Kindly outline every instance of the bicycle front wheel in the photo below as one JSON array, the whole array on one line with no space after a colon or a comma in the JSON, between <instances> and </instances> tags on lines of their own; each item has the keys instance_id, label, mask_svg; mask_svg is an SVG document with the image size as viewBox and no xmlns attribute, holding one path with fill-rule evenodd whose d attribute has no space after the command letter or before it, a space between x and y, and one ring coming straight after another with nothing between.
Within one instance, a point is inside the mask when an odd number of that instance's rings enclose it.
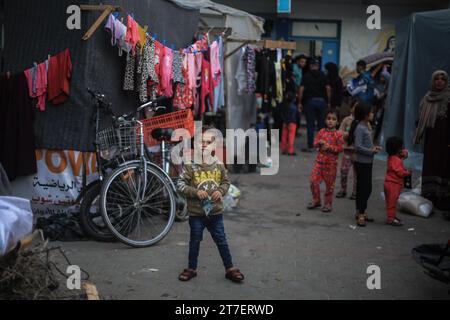
<instances>
[{"instance_id":1,"label":"bicycle front wheel","mask_svg":"<svg viewBox=\"0 0 450 320\"><path fill-rule=\"evenodd\" d=\"M116 169L111 173L103 185L100 199L103 217L106 224L117 239L130 246L138 248L149 247L161 241L169 232L173 225L176 213L176 203L175 196L169 182L154 168L150 166L145 167L140 163L132 163Z\"/></svg>"}]
</instances>

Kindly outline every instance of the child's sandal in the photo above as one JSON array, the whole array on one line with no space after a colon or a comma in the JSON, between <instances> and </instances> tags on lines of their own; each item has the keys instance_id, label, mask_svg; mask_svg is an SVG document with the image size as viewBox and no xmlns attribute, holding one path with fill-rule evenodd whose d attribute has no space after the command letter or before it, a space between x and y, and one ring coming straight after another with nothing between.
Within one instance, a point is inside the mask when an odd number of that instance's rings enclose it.
<instances>
[{"instance_id":1,"label":"child's sandal","mask_svg":"<svg viewBox=\"0 0 450 320\"><path fill-rule=\"evenodd\" d=\"M239 283L243 281L244 280L244 276L240 271L239 269L234 269L227 271L225 275L225 278L232 281L232 282Z\"/></svg>"},{"instance_id":2,"label":"child's sandal","mask_svg":"<svg viewBox=\"0 0 450 320\"><path fill-rule=\"evenodd\" d=\"M398 219L396 218L392 220L388 220L387 224L391 225L392 226L396 226L398 227L403 226L403 223Z\"/></svg>"},{"instance_id":3,"label":"child's sandal","mask_svg":"<svg viewBox=\"0 0 450 320\"><path fill-rule=\"evenodd\" d=\"M184 269L182 273L179 276L179 280L184 282L189 281L197 276L197 272L193 270L189 269Z\"/></svg>"},{"instance_id":4,"label":"child's sandal","mask_svg":"<svg viewBox=\"0 0 450 320\"><path fill-rule=\"evenodd\" d=\"M358 215L357 225L360 227L366 227L366 222L365 218L363 214L359 214L361 215Z\"/></svg>"},{"instance_id":5,"label":"child's sandal","mask_svg":"<svg viewBox=\"0 0 450 320\"><path fill-rule=\"evenodd\" d=\"M340 191L340 192L336 194L336 198L345 198L347 194L346 192L342 191Z\"/></svg>"},{"instance_id":6,"label":"child's sandal","mask_svg":"<svg viewBox=\"0 0 450 320\"><path fill-rule=\"evenodd\" d=\"M312 203L309 203L307 207L308 210L311 210L321 207L321 204L319 203L314 203L316 204Z\"/></svg>"}]
</instances>

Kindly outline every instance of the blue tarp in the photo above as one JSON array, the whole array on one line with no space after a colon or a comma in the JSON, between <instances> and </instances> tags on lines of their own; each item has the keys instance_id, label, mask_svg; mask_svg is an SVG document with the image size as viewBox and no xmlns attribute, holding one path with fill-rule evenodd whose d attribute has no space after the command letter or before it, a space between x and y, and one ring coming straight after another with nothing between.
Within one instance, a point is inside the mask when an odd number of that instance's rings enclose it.
<instances>
[{"instance_id":1,"label":"blue tarp","mask_svg":"<svg viewBox=\"0 0 450 320\"><path fill-rule=\"evenodd\" d=\"M411 17L399 21L396 26L396 47L395 56L384 121L382 145L389 136L398 136L404 139L406 148L411 152L410 157L406 162L407 167L422 170L422 146L414 146L413 141L420 101L430 88L432 73L436 70L441 69L447 71L450 75L450 10L439 10L426 12L414 13Z\"/></svg>"}]
</instances>

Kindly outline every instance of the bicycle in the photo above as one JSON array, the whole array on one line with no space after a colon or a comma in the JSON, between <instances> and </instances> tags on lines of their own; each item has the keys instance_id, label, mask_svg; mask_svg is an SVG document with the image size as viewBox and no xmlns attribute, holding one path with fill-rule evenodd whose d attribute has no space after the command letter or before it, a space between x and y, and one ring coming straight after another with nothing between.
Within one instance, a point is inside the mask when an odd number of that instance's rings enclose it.
<instances>
[{"instance_id":1,"label":"bicycle","mask_svg":"<svg viewBox=\"0 0 450 320\"><path fill-rule=\"evenodd\" d=\"M104 95L94 93L89 90L93 98L97 103L96 132L96 139L95 143L100 177L99 182L91 185L85 196L86 202L84 210L98 199L102 218L100 222L93 221L98 218L85 212L84 216L88 222L89 227L95 225L90 231L103 241L111 240L111 234L116 239L128 245L135 247L147 247L155 244L162 240L168 233L173 225L178 199L175 186L169 176L161 168L149 161L147 153L145 149L142 122L133 117L133 113L116 118L110 109L111 104L106 103ZM113 126L101 131L99 129L99 117L101 108L106 110L113 120ZM136 111L137 115L146 108L160 109L156 106L159 99L140 106ZM95 197L95 193L101 188L99 197ZM98 159L106 159L106 165ZM110 234L106 234L102 222ZM108 168L113 172L106 174Z\"/></svg>"}]
</instances>

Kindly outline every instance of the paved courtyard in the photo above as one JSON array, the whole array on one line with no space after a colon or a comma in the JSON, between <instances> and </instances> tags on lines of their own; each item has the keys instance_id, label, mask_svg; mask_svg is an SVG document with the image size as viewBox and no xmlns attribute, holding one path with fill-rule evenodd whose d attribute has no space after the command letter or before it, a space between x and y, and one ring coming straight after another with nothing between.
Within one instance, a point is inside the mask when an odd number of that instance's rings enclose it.
<instances>
[{"instance_id":1,"label":"paved courtyard","mask_svg":"<svg viewBox=\"0 0 450 320\"><path fill-rule=\"evenodd\" d=\"M206 232L201 248L198 277L187 283L178 282L177 276L187 263L189 228L188 223L176 223L170 234L157 246L145 249L131 249L119 243L106 244L93 242L65 243L61 244L74 264L78 264L89 272L101 295L107 299L309 299L448 299L447 286L428 277L411 257L411 250L414 246L425 243L445 243L450 235L450 223L436 214L427 219L400 213L405 226L397 228L385 225L384 203L381 197L385 166L385 162L377 161L374 167L374 190L369 205L369 213L377 220L365 228L355 228L354 213L354 202L348 199L335 199L333 212L326 214L319 211L307 211L306 206L310 199L309 176L315 154L300 153L297 157L282 156L280 174L270 177L256 174L240 175L231 175L232 182L241 189L243 195L238 208L234 212L226 213L225 225L235 263L247 277L245 283L237 285L226 280L218 252L210 236ZM366 285L367 267L373 263L381 268L381 290L369 290Z\"/></svg>"}]
</instances>

